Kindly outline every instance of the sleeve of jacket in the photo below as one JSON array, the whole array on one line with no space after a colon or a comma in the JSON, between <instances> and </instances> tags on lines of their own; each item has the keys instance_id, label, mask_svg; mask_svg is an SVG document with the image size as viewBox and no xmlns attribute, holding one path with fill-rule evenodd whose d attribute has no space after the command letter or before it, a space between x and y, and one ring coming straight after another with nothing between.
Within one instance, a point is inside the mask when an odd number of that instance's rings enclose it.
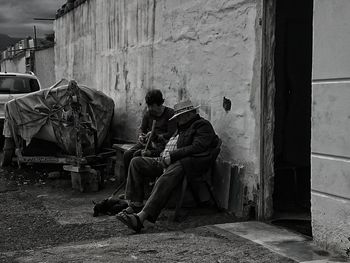
<instances>
[{"instance_id":1,"label":"sleeve of jacket","mask_svg":"<svg viewBox=\"0 0 350 263\"><path fill-rule=\"evenodd\" d=\"M168 129L167 133L166 133L162 136L167 140L169 140L173 135L177 129L177 125L175 119L168 121Z\"/></svg>"},{"instance_id":2,"label":"sleeve of jacket","mask_svg":"<svg viewBox=\"0 0 350 263\"><path fill-rule=\"evenodd\" d=\"M142 118L141 124L139 128L139 134L143 133L147 133L148 132L148 128L149 116L148 112L145 112L145 113Z\"/></svg>"},{"instance_id":3,"label":"sleeve of jacket","mask_svg":"<svg viewBox=\"0 0 350 263\"><path fill-rule=\"evenodd\" d=\"M215 133L211 124L207 121L204 122L201 122L196 125L199 125L195 127L195 132L193 136L193 139L192 144L175 150L171 152L170 151L170 155L171 161L172 163L185 157L192 156L192 155L202 153L208 150L215 136Z\"/></svg>"}]
</instances>

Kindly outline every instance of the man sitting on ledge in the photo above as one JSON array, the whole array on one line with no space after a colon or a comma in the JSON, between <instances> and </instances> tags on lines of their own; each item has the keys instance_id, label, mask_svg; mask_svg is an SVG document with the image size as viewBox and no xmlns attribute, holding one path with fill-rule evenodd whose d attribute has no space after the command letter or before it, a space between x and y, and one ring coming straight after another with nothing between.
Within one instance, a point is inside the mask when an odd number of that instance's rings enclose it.
<instances>
[{"instance_id":1,"label":"man sitting on ledge","mask_svg":"<svg viewBox=\"0 0 350 263\"><path fill-rule=\"evenodd\" d=\"M163 95L161 91L157 89L151 89L146 93L145 99L147 106L147 110L143 116L141 124L139 131L138 143L130 149L124 153L124 161L125 177L128 172L129 165L133 157L138 156L145 156L152 157L159 156L160 152L164 149L165 144L176 130L176 123L168 120L174 115L174 111L170 108L163 105L164 101ZM146 142L151 133L152 124L155 119L156 123L153 138L151 138L152 142L157 143L156 146L158 147L151 147L151 144L147 151L142 151L145 147Z\"/></svg>"},{"instance_id":2,"label":"man sitting on ledge","mask_svg":"<svg viewBox=\"0 0 350 263\"><path fill-rule=\"evenodd\" d=\"M178 128L174 135L170 139L166 145L164 150L159 158L143 157L136 157L132 159L129 169L128 174L125 194L125 198L129 201L129 207L117 215L117 219L134 231L139 232L143 227L143 223L146 219L154 224L161 211L166 205L173 191L182 181L184 176L190 178L193 176L198 176L209 169L211 164L211 152L217 145L219 140L210 122L199 116L195 110L199 107L194 107L190 100L187 100L174 105L175 114L171 119L176 119ZM154 178L159 177L154 186L150 197L143 207L144 193L144 177Z\"/></svg>"}]
</instances>

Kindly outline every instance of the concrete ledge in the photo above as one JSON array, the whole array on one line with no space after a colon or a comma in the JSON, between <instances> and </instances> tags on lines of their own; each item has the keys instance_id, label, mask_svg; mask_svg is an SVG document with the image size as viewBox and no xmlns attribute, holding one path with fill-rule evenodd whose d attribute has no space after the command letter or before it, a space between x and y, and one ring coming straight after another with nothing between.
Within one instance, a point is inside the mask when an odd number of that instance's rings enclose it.
<instances>
[{"instance_id":1,"label":"concrete ledge","mask_svg":"<svg viewBox=\"0 0 350 263\"><path fill-rule=\"evenodd\" d=\"M328 252L320 250L319 248L315 246L311 239L300 234L278 227L261 222L251 221L247 222L233 223L215 225L215 227L222 229L231 233L247 239L259 244L270 250L283 256L294 260L298 262L346 262L346 259L341 257L333 257Z\"/></svg>"},{"instance_id":2,"label":"concrete ledge","mask_svg":"<svg viewBox=\"0 0 350 263\"><path fill-rule=\"evenodd\" d=\"M312 189L311 196L312 222L313 236L318 245L328 250L332 250L341 253L345 253L345 249L349 247L350 243L348 240L350 233L350 200L342 197L316 191Z\"/></svg>"}]
</instances>

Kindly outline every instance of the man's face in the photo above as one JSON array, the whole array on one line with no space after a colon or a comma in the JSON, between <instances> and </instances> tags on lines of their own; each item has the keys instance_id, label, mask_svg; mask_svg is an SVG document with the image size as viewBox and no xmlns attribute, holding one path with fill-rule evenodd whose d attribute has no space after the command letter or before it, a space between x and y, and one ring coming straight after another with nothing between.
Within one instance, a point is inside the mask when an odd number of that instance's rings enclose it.
<instances>
[{"instance_id":1,"label":"man's face","mask_svg":"<svg viewBox=\"0 0 350 263\"><path fill-rule=\"evenodd\" d=\"M180 126L185 124L189 121L193 119L192 118L196 115L196 112L195 111L191 111L180 115L176 118L177 120L177 122Z\"/></svg>"},{"instance_id":2,"label":"man's face","mask_svg":"<svg viewBox=\"0 0 350 263\"><path fill-rule=\"evenodd\" d=\"M163 106L161 105L157 105L155 102L154 104L148 105L147 106L148 110L152 115L159 116L163 113Z\"/></svg>"}]
</instances>

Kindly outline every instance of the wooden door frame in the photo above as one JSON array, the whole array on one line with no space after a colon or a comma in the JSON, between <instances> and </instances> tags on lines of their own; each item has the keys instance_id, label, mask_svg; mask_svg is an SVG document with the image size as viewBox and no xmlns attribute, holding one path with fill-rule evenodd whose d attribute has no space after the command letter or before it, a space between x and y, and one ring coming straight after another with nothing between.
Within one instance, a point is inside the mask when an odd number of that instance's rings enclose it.
<instances>
[{"instance_id":1,"label":"wooden door frame","mask_svg":"<svg viewBox=\"0 0 350 263\"><path fill-rule=\"evenodd\" d=\"M272 198L274 182L274 144L273 140L274 130L274 121L275 115L274 110L275 88L274 60L275 46L275 29L276 7L276 0L262 0L262 42L261 46L262 50L261 71L261 96L260 105L261 109L260 120L260 176L257 219L261 221L267 220L271 218L273 213L273 200Z\"/></svg>"}]
</instances>

